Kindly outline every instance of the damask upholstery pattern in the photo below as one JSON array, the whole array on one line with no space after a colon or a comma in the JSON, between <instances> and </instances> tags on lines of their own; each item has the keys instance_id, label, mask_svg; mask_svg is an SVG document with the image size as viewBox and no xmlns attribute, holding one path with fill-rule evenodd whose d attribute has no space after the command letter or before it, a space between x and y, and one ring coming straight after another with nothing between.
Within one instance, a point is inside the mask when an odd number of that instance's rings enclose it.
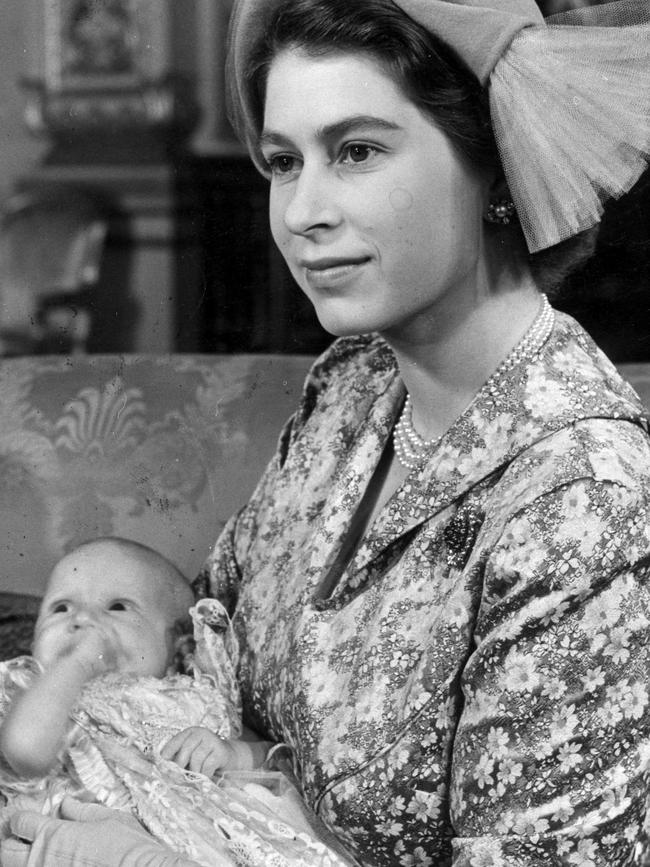
<instances>
[{"instance_id":1,"label":"damask upholstery pattern","mask_svg":"<svg viewBox=\"0 0 650 867\"><path fill-rule=\"evenodd\" d=\"M310 358L298 356L233 355L109 356L19 358L0 361L0 659L28 651L37 598L57 557L81 541L101 535L118 534L144 542L164 552L187 576L194 577L227 518L245 501L273 450L283 423L296 406ZM650 364L622 365L623 375L635 386L646 406L650 406Z\"/></svg>"},{"instance_id":2,"label":"damask upholstery pattern","mask_svg":"<svg viewBox=\"0 0 650 867\"><path fill-rule=\"evenodd\" d=\"M114 356L39 357L7 359L0 362L0 591L39 595L56 558L85 539L113 533L136 539L161 550L190 577L194 577L225 521L245 500L274 449L280 429L297 402L309 359L297 356Z\"/></svg>"}]
</instances>

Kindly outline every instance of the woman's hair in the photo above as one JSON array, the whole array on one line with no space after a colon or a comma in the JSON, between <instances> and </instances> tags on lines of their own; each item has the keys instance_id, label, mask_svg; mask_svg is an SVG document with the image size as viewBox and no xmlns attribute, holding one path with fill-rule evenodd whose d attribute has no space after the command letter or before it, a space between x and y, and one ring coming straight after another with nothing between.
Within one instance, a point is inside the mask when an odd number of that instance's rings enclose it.
<instances>
[{"instance_id":1,"label":"woman's hair","mask_svg":"<svg viewBox=\"0 0 650 867\"><path fill-rule=\"evenodd\" d=\"M488 168L498 165L498 156L491 126L487 96L474 76L450 48L410 18L390 0L287 0L279 5L263 40L252 52L247 77L251 83L258 134L261 128L268 69L275 56L287 48L298 48L313 56L351 52L355 54L365 53L378 61L407 97L437 124L473 164Z\"/></svg>"},{"instance_id":2,"label":"woman's hair","mask_svg":"<svg viewBox=\"0 0 650 867\"><path fill-rule=\"evenodd\" d=\"M444 132L462 155L478 170L501 172L501 166L490 117L488 94L462 60L451 48L412 19L390 0L284 0L278 6L263 39L252 49L245 75L251 97L256 135L247 137L254 142L261 131L268 73L273 59L282 51L294 48L316 57L337 53L365 53L377 61L407 97ZM528 257L531 270L541 290L553 293L564 279L593 253L597 230L589 231Z\"/></svg>"},{"instance_id":3,"label":"woman's hair","mask_svg":"<svg viewBox=\"0 0 650 867\"><path fill-rule=\"evenodd\" d=\"M540 291L544 292L552 299L561 296L564 285L571 274L577 271L594 255L601 225L598 224L553 246L533 254L527 255L532 274Z\"/></svg>"}]
</instances>

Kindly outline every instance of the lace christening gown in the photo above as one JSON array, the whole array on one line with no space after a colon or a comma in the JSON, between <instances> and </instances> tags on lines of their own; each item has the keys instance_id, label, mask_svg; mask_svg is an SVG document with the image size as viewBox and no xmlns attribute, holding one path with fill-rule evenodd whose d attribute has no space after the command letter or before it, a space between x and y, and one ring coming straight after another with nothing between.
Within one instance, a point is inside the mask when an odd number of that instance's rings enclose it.
<instances>
[{"instance_id":1,"label":"lace christening gown","mask_svg":"<svg viewBox=\"0 0 650 867\"><path fill-rule=\"evenodd\" d=\"M0 756L0 790L5 804L0 812L2 835L6 835L10 815L18 809L34 809L46 814L55 814L64 795L71 794L114 808L131 811L156 838L203 866L214 867L215 863L245 867L339 867L347 862L314 836L290 786L281 784L281 775L263 771L255 774L231 773L213 780L160 758L160 748L174 734L190 726L205 726L222 737L237 737L241 732L239 693L235 677L236 646L223 607L215 600L202 600L191 610L194 626L193 676L177 674L160 679L111 672L86 684L73 713L74 724L57 764L45 778L26 780L17 776ZM0 713L4 716L13 696L39 674L38 664L31 657L23 656L0 664Z\"/></svg>"}]
</instances>

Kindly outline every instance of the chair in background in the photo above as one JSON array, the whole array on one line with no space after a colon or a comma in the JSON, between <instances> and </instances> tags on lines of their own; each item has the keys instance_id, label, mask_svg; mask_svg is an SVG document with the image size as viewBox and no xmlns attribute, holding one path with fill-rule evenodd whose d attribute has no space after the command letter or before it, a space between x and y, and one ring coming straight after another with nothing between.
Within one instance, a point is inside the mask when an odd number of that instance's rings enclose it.
<instances>
[{"instance_id":1,"label":"chair in background","mask_svg":"<svg viewBox=\"0 0 650 867\"><path fill-rule=\"evenodd\" d=\"M57 352L74 353L83 352L91 329L90 290L98 281L107 225L106 211L91 194L63 184L55 184L12 195L0 211L0 356Z\"/></svg>"}]
</instances>

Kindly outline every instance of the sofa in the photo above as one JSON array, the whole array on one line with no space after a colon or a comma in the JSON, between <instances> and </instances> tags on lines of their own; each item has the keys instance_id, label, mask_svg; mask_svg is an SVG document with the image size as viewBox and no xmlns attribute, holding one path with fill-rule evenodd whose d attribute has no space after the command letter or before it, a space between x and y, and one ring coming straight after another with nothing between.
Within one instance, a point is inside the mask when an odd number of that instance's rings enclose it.
<instances>
[{"instance_id":1,"label":"sofa","mask_svg":"<svg viewBox=\"0 0 650 867\"><path fill-rule=\"evenodd\" d=\"M225 522L245 501L275 447L281 427L296 406L311 359L305 356L275 355L39 356L0 360L0 660L29 650L34 617L49 571L60 556L82 541L107 534L132 538L161 550L189 577L195 576ZM621 365L624 376L636 387L646 405L650 406L650 364Z\"/></svg>"},{"instance_id":2,"label":"sofa","mask_svg":"<svg viewBox=\"0 0 650 867\"><path fill-rule=\"evenodd\" d=\"M32 356L0 360L0 659L29 651L34 616L48 575L57 559L82 541L104 535L117 535L141 541L163 552L189 577L195 576L227 519L244 503L273 452L282 426L297 404L311 359L305 356L231 355L175 355Z\"/></svg>"}]
</instances>

